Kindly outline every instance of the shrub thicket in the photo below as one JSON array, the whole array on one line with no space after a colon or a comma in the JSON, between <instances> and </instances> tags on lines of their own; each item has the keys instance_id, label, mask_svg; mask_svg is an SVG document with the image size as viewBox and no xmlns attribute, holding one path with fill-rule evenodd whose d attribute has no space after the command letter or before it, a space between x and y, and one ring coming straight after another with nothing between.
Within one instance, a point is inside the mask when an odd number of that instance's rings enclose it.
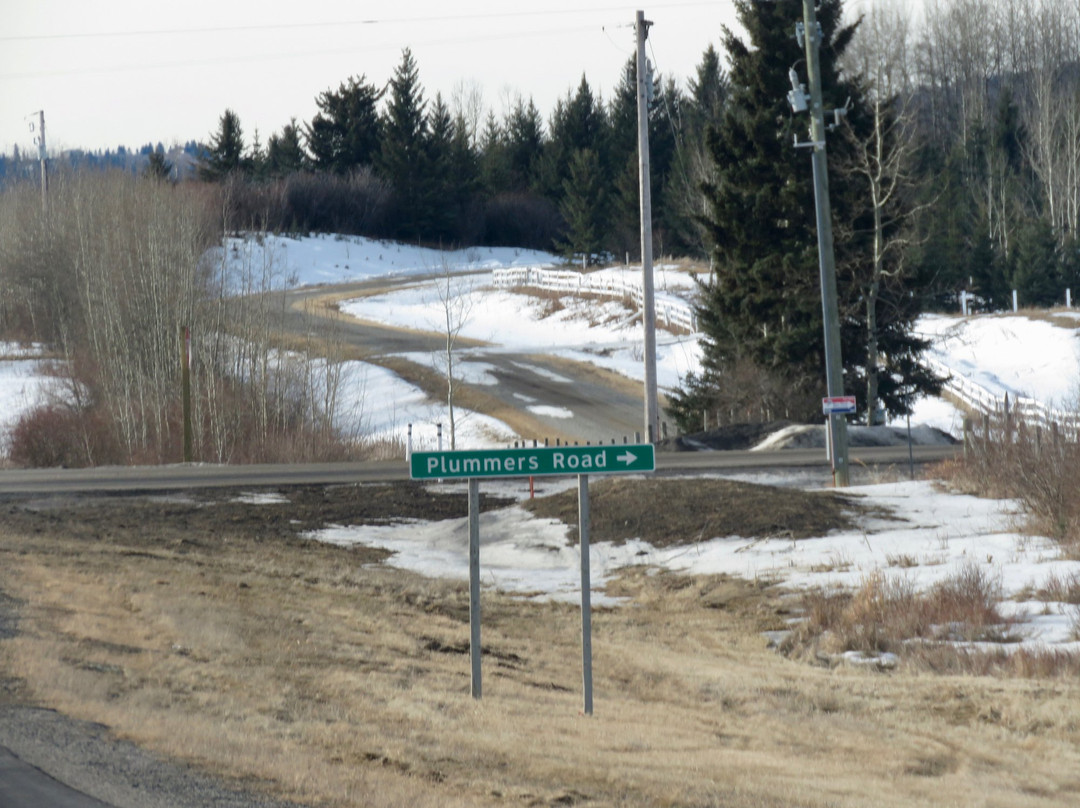
<instances>
[{"instance_id":1,"label":"shrub thicket","mask_svg":"<svg viewBox=\"0 0 1080 808\"><path fill-rule=\"evenodd\" d=\"M27 465L84 465L124 462L166 462L181 459L181 328L188 327L193 335L192 386L195 458L210 461L309 459L326 456L338 458L349 450L335 436L332 417L321 411L318 402L332 399L315 389L321 382L297 363L283 362L271 342L270 311L281 306L269 293L235 301L225 292L238 281L228 275L239 271L243 288L266 293L280 268L229 263L218 248L231 208L230 185L172 184L155 179L116 172L59 174L53 180L45 212L37 188L20 185L0 193L0 336L48 342L62 358L68 376L61 395L23 419L14 432L10 457Z\"/></svg>"}]
</instances>

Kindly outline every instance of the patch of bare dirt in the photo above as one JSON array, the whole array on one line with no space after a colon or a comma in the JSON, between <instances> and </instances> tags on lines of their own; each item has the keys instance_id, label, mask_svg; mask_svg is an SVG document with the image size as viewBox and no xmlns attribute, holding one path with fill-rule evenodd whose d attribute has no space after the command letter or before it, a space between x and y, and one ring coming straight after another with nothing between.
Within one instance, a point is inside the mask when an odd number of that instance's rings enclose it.
<instances>
[{"instance_id":1,"label":"patch of bare dirt","mask_svg":"<svg viewBox=\"0 0 1080 808\"><path fill-rule=\"evenodd\" d=\"M657 547L692 543L720 536L739 536L745 538L785 537L795 539L807 538L854 527L853 517L862 508L855 500L830 491L808 492L726 480L692 479L607 479L590 486L590 536L593 541L623 542L638 537ZM577 491L570 491L526 503L525 507L537 516L556 519L576 527L578 515Z\"/></svg>"},{"instance_id":2,"label":"patch of bare dirt","mask_svg":"<svg viewBox=\"0 0 1080 808\"><path fill-rule=\"evenodd\" d=\"M349 525L385 524L409 519L438 520L464 517L469 512L465 493L438 493L419 483L404 482L384 485L310 486L248 492L209 490L184 495L151 497L102 495L10 500L0 506L0 531L30 535L46 534L93 542L106 541L134 546L154 545L182 550L199 544L212 545L229 536L257 541L284 540L301 541L303 534L332 524ZM504 507L512 501L481 494L481 511ZM386 556L382 551L358 547L358 551L376 561Z\"/></svg>"}]
</instances>

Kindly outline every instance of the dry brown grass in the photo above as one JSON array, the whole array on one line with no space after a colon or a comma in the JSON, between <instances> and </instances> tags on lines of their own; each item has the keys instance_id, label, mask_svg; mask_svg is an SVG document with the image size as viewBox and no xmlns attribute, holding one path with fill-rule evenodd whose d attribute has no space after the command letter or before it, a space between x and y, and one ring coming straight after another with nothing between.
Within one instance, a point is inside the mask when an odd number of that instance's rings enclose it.
<instances>
[{"instance_id":1,"label":"dry brown grass","mask_svg":"<svg viewBox=\"0 0 1080 808\"><path fill-rule=\"evenodd\" d=\"M874 654L889 652L913 656L912 641L951 642L1006 642L1013 638L1013 621L1002 618L995 605L1002 600L1001 586L979 566L969 565L925 592L919 592L909 577L878 572L871 574L857 591L810 591L803 596L805 618L787 641L785 650L794 654L812 653L831 655L852 651ZM943 659L951 650L964 662L971 655L946 646L936 654Z\"/></svg>"},{"instance_id":2,"label":"dry brown grass","mask_svg":"<svg viewBox=\"0 0 1080 808\"><path fill-rule=\"evenodd\" d=\"M999 416L986 421L978 420L974 423L965 457L940 465L938 473L957 489L976 495L1017 499L1029 518L1027 527L1032 533L1051 537L1060 544L1066 557L1080 558L1080 499L1075 495L1080 488L1080 444L1068 442L1051 431L1027 425L1017 420L1006 420Z\"/></svg>"},{"instance_id":3,"label":"dry brown grass","mask_svg":"<svg viewBox=\"0 0 1080 808\"><path fill-rule=\"evenodd\" d=\"M1080 800L1080 685L1074 680L1024 681L900 673L890 676L800 665L766 650L760 630L784 627L790 601L767 586L721 577L690 577L631 569L608 588L627 605L594 613L596 715L580 715L579 613L573 606L522 601L484 593L484 700L469 698L466 588L384 568L373 554L290 539L282 527L288 511L273 511L276 530L229 528L238 512L208 503L199 518L162 506L157 533L132 510L125 519L62 522L55 508L29 512L0 531L0 587L22 601L20 635L0 645L5 673L20 677L24 696L110 728L159 752L311 804L391 806L461 805L722 806L729 808L946 805L1059 806Z\"/></svg>"}]
</instances>

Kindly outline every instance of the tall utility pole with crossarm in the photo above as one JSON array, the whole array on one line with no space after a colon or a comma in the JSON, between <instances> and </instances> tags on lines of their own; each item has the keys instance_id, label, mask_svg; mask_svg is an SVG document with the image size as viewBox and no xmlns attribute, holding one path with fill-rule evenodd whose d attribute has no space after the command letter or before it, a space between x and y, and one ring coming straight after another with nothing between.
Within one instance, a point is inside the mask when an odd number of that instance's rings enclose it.
<instances>
[{"instance_id":1,"label":"tall utility pole with crossarm","mask_svg":"<svg viewBox=\"0 0 1080 808\"><path fill-rule=\"evenodd\" d=\"M788 96L795 111L806 110L808 100L811 119L811 142L797 145L811 148L816 208L819 254L819 265L823 312L827 390L829 399L844 396L843 372L837 294L835 262L827 168L824 116L819 52L821 35L816 17L815 0L803 0L804 12L801 34L804 41L810 90L808 98L800 86L792 69L792 91ZM848 486L850 479L846 415L829 412L830 455L835 484L841 487Z\"/></svg>"},{"instance_id":2,"label":"tall utility pole with crossarm","mask_svg":"<svg viewBox=\"0 0 1080 808\"><path fill-rule=\"evenodd\" d=\"M649 104L652 82L645 54L645 43L651 22L644 20L644 12L639 10L636 14L637 58L636 64L638 129L641 232L641 248L643 287L644 360L645 430L647 443L655 443L660 439L657 371L656 366L656 328L654 282L652 258L652 235L649 143L648 136Z\"/></svg>"}]
</instances>

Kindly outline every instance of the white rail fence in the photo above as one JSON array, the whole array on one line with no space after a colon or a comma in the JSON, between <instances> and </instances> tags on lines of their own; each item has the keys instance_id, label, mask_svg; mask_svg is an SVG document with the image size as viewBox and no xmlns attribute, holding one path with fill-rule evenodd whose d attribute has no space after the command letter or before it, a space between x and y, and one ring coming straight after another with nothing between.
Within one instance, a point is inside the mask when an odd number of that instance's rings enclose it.
<instances>
[{"instance_id":1,"label":"white rail fence","mask_svg":"<svg viewBox=\"0 0 1080 808\"><path fill-rule=\"evenodd\" d=\"M1000 417L1010 417L1018 422L1052 431L1056 429L1069 440L1080 440L1080 414L1048 406L1030 397L1005 395L1001 397L963 376L953 373L949 367L935 359L927 358L927 365L946 378L945 389L968 407L984 415Z\"/></svg>"},{"instance_id":2,"label":"white rail fence","mask_svg":"<svg viewBox=\"0 0 1080 808\"><path fill-rule=\"evenodd\" d=\"M558 270L525 267L493 270L493 284L498 288L511 288L528 286L577 294L590 294L630 300L638 308L642 306L643 290L641 283L612 275L586 274L571 270ZM670 328L674 327L693 333L697 331L697 319L693 306L687 302L670 300L657 300L655 304L657 320Z\"/></svg>"}]
</instances>

